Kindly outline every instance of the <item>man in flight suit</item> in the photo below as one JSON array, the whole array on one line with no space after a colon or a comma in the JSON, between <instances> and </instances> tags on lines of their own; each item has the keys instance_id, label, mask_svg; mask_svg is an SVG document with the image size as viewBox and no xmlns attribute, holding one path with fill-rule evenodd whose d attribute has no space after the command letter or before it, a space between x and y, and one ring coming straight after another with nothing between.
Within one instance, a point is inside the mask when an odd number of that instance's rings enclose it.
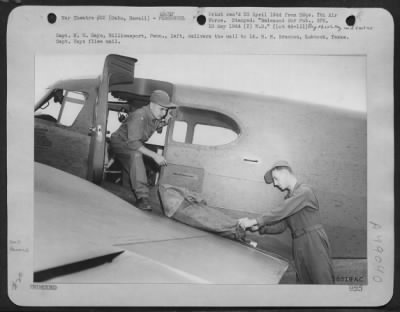
<instances>
[{"instance_id":1,"label":"man in flight suit","mask_svg":"<svg viewBox=\"0 0 400 312\"><path fill-rule=\"evenodd\" d=\"M161 130L168 122L171 116L168 111L170 108L176 108L176 104L171 103L169 95L165 92L161 90L157 90L151 93L149 104L129 114L127 118L111 136L111 148L117 158L121 163L124 171L129 174L131 187L136 197L136 206L143 210L151 210L152 208L148 200L149 194L149 189L145 166L143 160L143 155L152 158L159 166L163 166L167 165L167 161L163 156L158 154L147 148L144 144L152 135L156 131Z\"/></svg>"},{"instance_id":2,"label":"man in flight suit","mask_svg":"<svg viewBox=\"0 0 400 312\"><path fill-rule=\"evenodd\" d=\"M273 185L283 191L289 191L283 203L265 214L256 219L243 218L238 221L240 226L244 229L257 230L262 234L274 234L283 232L288 226L292 232L293 244L293 254L297 275L297 282L304 284L334 284L334 274L332 262L330 256L330 247L327 235L321 223L318 201L311 187L303 183L299 183L287 161L279 161L263 176L267 184L275 183Z\"/></svg>"}]
</instances>

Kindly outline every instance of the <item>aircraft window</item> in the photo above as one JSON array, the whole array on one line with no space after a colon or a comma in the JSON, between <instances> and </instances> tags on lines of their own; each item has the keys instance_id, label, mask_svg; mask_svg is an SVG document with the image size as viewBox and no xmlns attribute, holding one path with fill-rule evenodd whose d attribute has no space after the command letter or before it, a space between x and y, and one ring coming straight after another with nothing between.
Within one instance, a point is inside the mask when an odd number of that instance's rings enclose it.
<instances>
[{"instance_id":1,"label":"aircraft window","mask_svg":"<svg viewBox=\"0 0 400 312\"><path fill-rule=\"evenodd\" d=\"M172 140L183 143L207 146L214 146L227 144L237 139L240 133L240 129L238 124L232 117L220 112L208 109L201 109L183 106L178 108L175 123L175 125L179 125L179 122L186 125L184 129L174 129Z\"/></svg>"},{"instance_id":2,"label":"aircraft window","mask_svg":"<svg viewBox=\"0 0 400 312\"><path fill-rule=\"evenodd\" d=\"M59 121L59 123L66 126L70 126L73 124L82 108L83 108L84 102L85 104L86 97L83 93L77 92L73 92L69 91L64 98L63 109L62 107L61 117Z\"/></svg>"},{"instance_id":3,"label":"aircraft window","mask_svg":"<svg viewBox=\"0 0 400 312\"><path fill-rule=\"evenodd\" d=\"M181 121L175 121L174 124L174 126L172 138L175 142L179 142L184 143L185 141L186 134L187 130L187 122Z\"/></svg>"},{"instance_id":4,"label":"aircraft window","mask_svg":"<svg viewBox=\"0 0 400 312\"><path fill-rule=\"evenodd\" d=\"M80 104L83 100L84 103L86 97L85 96L83 93L77 92L70 92L72 91L68 92L67 97L70 100L76 99Z\"/></svg>"},{"instance_id":5,"label":"aircraft window","mask_svg":"<svg viewBox=\"0 0 400 312\"><path fill-rule=\"evenodd\" d=\"M49 99L40 106L35 112L35 117L36 117L50 121L56 122L58 120L61 108L61 106L63 95L63 90L59 89L53 91L51 98Z\"/></svg>"},{"instance_id":6,"label":"aircraft window","mask_svg":"<svg viewBox=\"0 0 400 312\"><path fill-rule=\"evenodd\" d=\"M205 125L201 124L196 124L194 128L194 132L193 139L192 143L200 145L213 146L221 145L229 143L233 141L238 137L237 133L230 129L225 128L216 126Z\"/></svg>"}]
</instances>

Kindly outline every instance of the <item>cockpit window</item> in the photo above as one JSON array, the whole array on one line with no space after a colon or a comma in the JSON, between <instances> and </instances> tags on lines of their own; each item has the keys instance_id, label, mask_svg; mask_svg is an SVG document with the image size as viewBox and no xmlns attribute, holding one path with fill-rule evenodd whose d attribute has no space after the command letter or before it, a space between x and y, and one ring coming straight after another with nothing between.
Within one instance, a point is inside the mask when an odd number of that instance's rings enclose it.
<instances>
[{"instance_id":1,"label":"cockpit window","mask_svg":"<svg viewBox=\"0 0 400 312\"><path fill-rule=\"evenodd\" d=\"M42 102L36 110L35 113L35 117L43 119L49 121L57 122L59 118L63 99L64 95L67 92L61 89L60 89L56 89L51 91L48 95L43 98Z\"/></svg>"},{"instance_id":2,"label":"cockpit window","mask_svg":"<svg viewBox=\"0 0 400 312\"><path fill-rule=\"evenodd\" d=\"M59 120L59 123L66 126L71 126L74 122L85 104L86 98L85 94L81 92L78 92L68 91L64 98L62 109L61 116Z\"/></svg>"},{"instance_id":3,"label":"cockpit window","mask_svg":"<svg viewBox=\"0 0 400 312\"><path fill-rule=\"evenodd\" d=\"M35 112L35 117L49 121L56 122L62 125L66 126L70 126L74 123L76 119L83 107L86 101L87 96L82 92L68 91L60 89L55 89L47 95L42 101L37 108Z\"/></svg>"}]
</instances>

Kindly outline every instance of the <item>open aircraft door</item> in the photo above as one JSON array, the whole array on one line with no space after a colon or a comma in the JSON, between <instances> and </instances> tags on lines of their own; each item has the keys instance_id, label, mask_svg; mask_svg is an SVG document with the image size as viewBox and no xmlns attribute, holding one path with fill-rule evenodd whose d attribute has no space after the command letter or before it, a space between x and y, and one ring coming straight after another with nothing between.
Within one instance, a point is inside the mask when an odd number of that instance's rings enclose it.
<instances>
[{"instance_id":1,"label":"open aircraft door","mask_svg":"<svg viewBox=\"0 0 400 312\"><path fill-rule=\"evenodd\" d=\"M168 166L164 168L161 175L160 184L169 184L175 186L187 188L187 189L204 195L206 200L210 200L209 185L216 191L224 181L215 181L213 172L219 170L214 165L226 160L226 151L231 149L232 144L238 136L239 130L239 126L233 118L221 112L206 108L198 108L178 105L176 115L168 131L164 154L168 162ZM214 206L215 202L212 200L208 203Z\"/></svg>"},{"instance_id":2,"label":"open aircraft door","mask_svg":"<svg viewBox=\"0 0 400 312\"><path fill-rule=\"evenodd\" d=\"M104 166L107 122L108 102L108 95L110 86L118 84L129 84L133 83L134 75L134 67L137 59L111 54L106 57L98 93L98 101L97 101L93 111L93 123L89 131L91 137L88 162L88 172L87 179L96 183L100 183L102 179Z\"/></svg>"},{"instance_id":3,"label":"open aircraft door","mask_svg":"<svg viewBox=\"0 0 400 312\"><path fill-rule=\"evenodd\" d=\"M105 60L103 73L99 81L95 79L82 79L74 81L60 81L51 86L46 94L35 106L35 161L57 168L96 183L100 183L103 175L108 104L108 97L110 86L121 84L132 84L136 59L117 55L108 55Z\"/></svg>"}]
</instances>

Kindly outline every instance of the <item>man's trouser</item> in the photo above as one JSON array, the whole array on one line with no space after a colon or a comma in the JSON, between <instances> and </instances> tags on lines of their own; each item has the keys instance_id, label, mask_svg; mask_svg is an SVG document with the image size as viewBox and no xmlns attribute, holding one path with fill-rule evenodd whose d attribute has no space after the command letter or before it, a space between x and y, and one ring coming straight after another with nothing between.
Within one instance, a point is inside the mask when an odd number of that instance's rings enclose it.
<instances>
[{"instance_id":1,"label":"man's trouser","mask_svg":"<svg viewBox=\"0 0 400 312\"><path fill-rule=\"evenodd\" d=\"M321 228L308 232L306 232L302 235L294 238L293 243L293 248L294 258L297 274L297 282L304 284L334 284L334 271L330 253L330 247L327 235L322 227Z\"/></svg>"},{"instance_id":2,"label":"man's trouser","mask_svg":"<svg viewBox=\"0 0 400 312\"><path fill-rule=\"evenodd\" d=\"M146 170L143 159L143 154L138 151L131 150L127 147L125 143L115 140L111 140L111 148L116 157L121 164L124 172L129 176L131 187L137 199L147 197L149 196L149 190L147 177Z\"/></svg>"}]
</instances>

